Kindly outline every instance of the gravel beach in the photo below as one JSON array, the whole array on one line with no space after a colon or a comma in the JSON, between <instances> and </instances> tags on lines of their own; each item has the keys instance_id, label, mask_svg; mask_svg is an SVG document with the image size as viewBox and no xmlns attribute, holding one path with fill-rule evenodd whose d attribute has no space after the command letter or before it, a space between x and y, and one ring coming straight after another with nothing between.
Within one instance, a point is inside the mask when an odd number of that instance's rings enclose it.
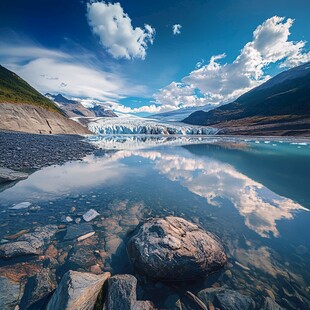
<instances>
[{"instance_id":1,"label":"gravel beach","mask_svg":"<svg viewBox=\"0 0 310 310\"><path fill-rule=\"evenodd\" d=\"M46 166L64 163L71 160L77 160L83 158L85 155L90 154L96 149L96 147L87 142L82 136L76 135L48 135L32 134L0 131L0 167L4 167L16 170L27 171L27 170L36 169Z\"/></svg>"}]
</instances>

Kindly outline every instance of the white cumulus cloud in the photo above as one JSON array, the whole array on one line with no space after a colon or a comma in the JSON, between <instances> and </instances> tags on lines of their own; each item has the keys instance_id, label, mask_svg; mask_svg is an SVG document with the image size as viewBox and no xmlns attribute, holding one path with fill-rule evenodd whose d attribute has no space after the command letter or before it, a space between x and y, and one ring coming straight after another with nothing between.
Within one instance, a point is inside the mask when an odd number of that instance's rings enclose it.
<instances>
[{"instance_id":1,"label":"white cumulus cloud","mask_svg":"<svg viewBox=\"0 0 310 310\"><path fill-rule=\"evenodd\" d=\"M185 106L200 105L210 103L216 104L225 103L232 101L242 94L259 85L270 78L266 73L266 67L274 64L278 64L283 68L290 68L301 64L310 61L310 52L304 52L306 41L289 41L290 29L293 24L294 20L289 18L274 16L265 21L254 30L253 35L253 40L245 44L241 51L234 61L230 63L226 63L223 61L227 54L214 55L206 65L199 64L190 74L182 79L182 85L188 92L182 93L175 86L179 84L174 82L163 88L153 96L158 104L166 105L172 103L176 106ZM198 90L203 95L198 98L194 95ZM174 90L171 89L173 85Z\"/></svg>"},{"instance_id":2,"label":"white cumulus cloud","mask_svg":"<svg viewBox=\"0 0 310 310\"><path fill-rule=\"evenodd\" d=\"M146 51L149 43L153 44L155 33L155 29L147 24L142 28L138 27L134 28L130 18L124 11L119 2L117 3L94 2L89 4L88 3L87 12L88 21L94 33L99 36L100 42L114 58L122 58L131 59L136 58L145 59L146 55Z\"/></svg>"},{"instance_id":3,"label":"white cumulus cloud","mask_svg":"<svg viewBox=\"0 0 310 310\"><path fill-rule=\"evenodd\" d=\"M182 26L179 24L174 24L172 27L172 29L173 35L177 35L181 34L181 30Z\"/></svg>"}]
</instances>

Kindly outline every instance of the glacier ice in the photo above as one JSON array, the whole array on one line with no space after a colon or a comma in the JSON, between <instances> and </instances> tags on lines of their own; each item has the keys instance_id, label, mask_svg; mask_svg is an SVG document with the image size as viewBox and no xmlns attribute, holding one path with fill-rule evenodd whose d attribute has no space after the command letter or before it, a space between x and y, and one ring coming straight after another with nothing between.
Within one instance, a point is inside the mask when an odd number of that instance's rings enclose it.
<instances>
[{"instance_id":1,"label":"glacier ice","mask_svg":"<svg viewBox=\"0 0 310 310\"><path fill-rule=\"evenodd\" d=\"M96 134L108 135L115 134L125 134L166 135L213 135L217 134L219 130L213 127L206 127L186 125L181 123L168 123L158 122L155 120L136 117L132 117L126 118L95 118L90 120L88 124L88 129Z\"/></svg>"}]
</instances>

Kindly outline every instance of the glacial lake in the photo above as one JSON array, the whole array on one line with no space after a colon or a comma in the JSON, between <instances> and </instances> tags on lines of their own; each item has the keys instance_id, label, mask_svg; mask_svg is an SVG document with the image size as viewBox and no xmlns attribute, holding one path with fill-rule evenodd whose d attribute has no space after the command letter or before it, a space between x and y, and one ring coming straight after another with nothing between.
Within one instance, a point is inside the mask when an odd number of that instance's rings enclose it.
<instances>
[{"instance_id":1,"label":"glacial lake","mask_svg":"<svg viewBox=\"0 0 310 310\"><path fill-rule=\"evenodd\" d=\"M109 271L113 273L134 273L129 262L124 244L137 224L150 217L160 217L171 215L182 217L217 235L223 242L229 262L226 268L206 278L184 283L171 284L139 280L138 299L151 299L157 307L175 309L170 305L172 296L179 295L185 309L195 309L183 292L188 290L196 294L204 288L224 286L252 297L258 306L268 296L274 298L278 304L287 309L310 309L310 141L304 140L297 141L286 139L195 137L118 137L92 137L91 140L102 148L81 161L69 162L61 166L47 167L33 173L26 179L9 188L0 188L0 240L23 230L31 230L49 224L64 225L54 244L59 253L64 254L64 263L60 264L57 257L44 263L53 270L59 278L69 269L88 270L91 264L98 262L103 271ZM82 225L74 222L90 209L94 209L101 214L91 222L96 235L85 240L81 250L77 241L63 241L66 228L72 225ZM31 202L29 209L9 210L13 205L21 202ZM27 264L40 264L39 258L28 258ZM70 223L62 222L67 215L74 221ZM86 258L75 255L76 251L85 253ZM15 262L0 262L0 268L5 268L6 264Z\"/></svg>"}]
</instances>

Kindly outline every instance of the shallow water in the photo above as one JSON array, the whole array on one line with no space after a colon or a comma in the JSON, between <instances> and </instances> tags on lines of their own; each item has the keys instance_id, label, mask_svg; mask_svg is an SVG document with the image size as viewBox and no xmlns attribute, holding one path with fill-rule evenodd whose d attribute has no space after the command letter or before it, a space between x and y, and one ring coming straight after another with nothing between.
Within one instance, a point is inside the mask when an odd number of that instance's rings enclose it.
<instances>
[{"instance_id":1,"label":"shallow water","mask_svg":"<svg viewBox=\"0 0 310 310\"><path fill-rule=\"evenodd\" d=\"M259 306L264 297L273 296L280 305L286 308L307 309L310 303L310 236L309 232L310 210L310 143L305 141L293 142L289 140L217 138L183 138L178 139L125 137L107 138L92 137L93 141L109 152L99 151L81 161L71 162L61 166L48 167L34 173L28 179L0 192L0 239L24 229L31 229L48 224L61 224L61 217L70 215L74 220L92 208L102 215L91 222L96 233L85 246L104 251L102 268L113 273L134 273L129 264L124 244L130 233L138 223L149 217L171 215L180 216L216 234L223 240L229 259L227 268L207 278L192 282L179 284L177 289L166 284L140 282L142 287L138 292L139 297L152 299L158 307L167 307L167 299L170 295L187 290L197 293L202 289L213 286L225 286L251 296ZM88 265L77 265L68 260L63 266L53 265L59 277L68 269L89 269ZM57 249L69 252L69 257L78 245L73 242L63 242L63 233L58 236ZM17 210L8 210L11 205L26 201L39 208ZM143 143L149 147L143 149ZM232 277L226 270L231 270Z\"/></svg>"}]
</instances>

